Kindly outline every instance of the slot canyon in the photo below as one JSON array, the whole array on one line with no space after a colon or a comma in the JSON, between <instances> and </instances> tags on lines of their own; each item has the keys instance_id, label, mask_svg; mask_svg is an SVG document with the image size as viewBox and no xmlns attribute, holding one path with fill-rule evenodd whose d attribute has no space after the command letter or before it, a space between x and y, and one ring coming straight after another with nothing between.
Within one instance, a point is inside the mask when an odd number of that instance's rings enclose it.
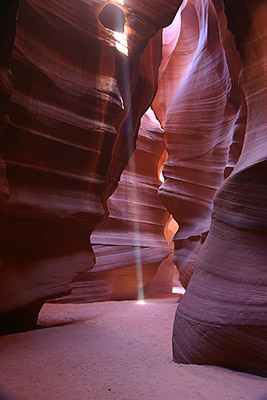
<instances>
[{"instance_id":1,"label":"slot canyon","mask_svg":"<svg viewBox=\"0 0 267 400\"><path fill-rule=\"evenodd\" d=\"M0 6L0 333L0 400L94 400L166 400L267 400L267 24L267 2L263 0L2 0Z\"/></svg>"}]
</instances>

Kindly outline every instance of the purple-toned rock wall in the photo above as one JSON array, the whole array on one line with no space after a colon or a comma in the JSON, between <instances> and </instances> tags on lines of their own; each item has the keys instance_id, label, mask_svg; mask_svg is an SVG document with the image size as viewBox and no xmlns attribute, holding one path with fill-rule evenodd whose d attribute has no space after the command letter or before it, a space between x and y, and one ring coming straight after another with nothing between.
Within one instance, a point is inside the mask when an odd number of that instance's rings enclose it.
<instances>
[{"instance_id":1,"label":"purple-toned rock wall","mask_svg":"<svg viewBox=\"0 0 267 400\"><path fill-rule=\"evenodd\" d=\"M153 107L164 128L167 144L168 157L163 170L165 180L160 189L162 201L179 224L179 230L174 238L175 249L174 261L178 268L182 284L186 287L194 271L199 251L209 230L214 195L222 183L229 156L229 150L234 134L238 128L242 135L244 128L244 121L239 118L243 105L243 92L237 84L241 66L239 54L236 50L233 37L226 27L227 21L225 15L217 13L212 1L185 1L172 24L163 31L163 58L160 69L159 86ZM234 154L228 162L234 163L239 155ZM236 146L232 146L231 154L241 150Z\"/></svg>"},{"instance_id":2,"label":"purple-toned rock wall","mask_svg":"<svg viewBox=\"0 0 267 400\"><path fill-rule=\"evenodd\" d=\"M153 1L153 12L148 13L152 2L147 2L148 9L138 1L115 5L113 22L115 30L117 14L125 16L120 22L124 27L125 36L121 38L105 25L107 20L99 16L104 6L102 1L84 1L56 0L52 2L41 0L21 0L18 10L18 21L15 27L18 3L14 2L4 10L3 19L11 20L12 24L6 24L8 35L0 39L7 44L1 63L1 75L8 78L7 85L1 83L1 101L6 105L0 117L7 125L0 138L1 168L1 189L6 199L8 183L9 199L1 207L1 220L2 248L0 278L0 303L1 327L7 331L30 328L34 325L39 309L45 300L69 293L71 289L70 283L76 275L93 268L94 258L89 241L90 233L103 219L106 213L106 201L115 189L121 173L135 148L135 142L141 117L151 103L156 91L158 68L161 57L161 35L156 32L171 22L179 5L176 1L157 1ZM117 49L122 47L128 56Z\"/></svg>"},{"instance_id":3,"label":"purple-toned rock wall","mask_svg":"<svg viewBox=\"0 0 267 400\"><path fill-rule=\"evenodd\" d=\"M173 266L171 262L165 263L158 283L157 290L152 291L156 284L153 280L163 260L167 258L172 251L171 245L164 236L164 231L169 219L169 213L163 205L157 193L161 183L159 179L159 168L165 147L163 132L151 109L142 117L135 150L120 178L117 189L107 201L107 206L109 213L108 220L92 232L91 241L96 260L96 264L92 270L78 276L71 285L73 290L70 295L61 297L55 301L62 302L81 302L126 299L142 299L145 294L158 294L164 292L172 292L172 279L167 277L173 273Z\"/></svg>"},{"instance_id":4,"label":"purple-toned rock wall","mask_svg":"<svg viewBox=\"0 0 267 400\"><path fill-rule=\"evenodd\" d=\"M173 334L173 353L175 361L181 363L214 364L261 375L267 376L267 300L266 296L267 282L266 278L267 200L267 146L266 123L267 92L266 83L266 1L225 2L225 14L222 1L208 1L186 2L181 14L181 32L179 39L184 46L184 52L180 48L178 60L183 68L188 65L183 58L183 53L189 58L190 50L195 55L200 43L203 47L196 60L203 59L195 71L194 64L190 64L191 72L196 71L195 79L192 73L182 75L177 85L178 92L167 107L165 126L171 156L164 169L166 180L161 191L163 199L170 212L178 210L176 217L181 227L175 239L187 239L183 233L209 231L206 241L200 248L195 259L196 269L189 283L187 291L176 311ZM190 42L190 34L185 35L183 43L183 16L189 6L188 15L199 24L194 24L196 41ZM176 245L178 267L183 264L184 250L181 259ZM192 79L193 88L186 99L187 88ZM191 259L194 251L190 246L186 247ZM233 68L239 66L236 47L241 61L240 70ZM202 165L198 156L204 143L201 157ZM207 67L203 76L201 67ZM199 107L193 101L198 97ZM211 227L208 222L212 211ZM223 174L228 178L222 183ZM205 208L208 212L203 219ZM173 151L175 144L179 150ZM171 57L166 71L172 61Z\"/></svg>"}]
</instances>

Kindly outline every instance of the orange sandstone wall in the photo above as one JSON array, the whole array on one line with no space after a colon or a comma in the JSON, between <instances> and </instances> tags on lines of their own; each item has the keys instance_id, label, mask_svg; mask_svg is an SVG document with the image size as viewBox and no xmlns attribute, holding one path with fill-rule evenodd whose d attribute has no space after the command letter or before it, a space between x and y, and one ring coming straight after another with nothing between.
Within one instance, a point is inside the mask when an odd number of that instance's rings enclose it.
<instances>
[{"instance_id":1,"label":"orange sandstone wall","mask_svg":"<svg viewBox=\"0 0 267 400\"><path fill-rule=\"evenodd\" d=\"M92 270L78 276L71 285L73 290L70 295L59 298L57 302L80 302L143 298L162 261L168 257L172 250L170 244L164 237L164 230L169 218L169 213L162 204L157 192L161 183L159 179L159 165L165 146L163 132L152 111L150 110L142 117L135 150L120 178L117 189L107 201L107 206L109 213L107 221L100 227L94 230L91 236L91 241L96 259L96 264ZM173 274L173 267L170 262L164 269L161 279L161 286L158 290L171 292L172 286L172 279L168 279L169 274ZM152 294L153 289L149 287L149 294Z\"/></svg>"}]
</instances>

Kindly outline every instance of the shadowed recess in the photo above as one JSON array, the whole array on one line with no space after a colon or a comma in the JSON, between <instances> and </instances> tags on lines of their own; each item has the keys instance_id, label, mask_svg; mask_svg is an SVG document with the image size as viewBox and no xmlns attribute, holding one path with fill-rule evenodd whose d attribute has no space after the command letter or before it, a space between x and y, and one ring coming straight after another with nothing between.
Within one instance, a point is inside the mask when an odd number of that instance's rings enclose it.
<instances>
[{"instance_id":1,"label":"shadowed recess","mask_svg":"<svg viewBox=\"0 0 267 400\"><path fill-rule=\"evenodd\" d=\"M104 6L104 7L101 11L98 16L100 21L105 27L117 32L121 32L121 34L124 30L125 21L125 17L123 11L117 6L113 4L108 4Z\"/></svg>"}]
</instances>

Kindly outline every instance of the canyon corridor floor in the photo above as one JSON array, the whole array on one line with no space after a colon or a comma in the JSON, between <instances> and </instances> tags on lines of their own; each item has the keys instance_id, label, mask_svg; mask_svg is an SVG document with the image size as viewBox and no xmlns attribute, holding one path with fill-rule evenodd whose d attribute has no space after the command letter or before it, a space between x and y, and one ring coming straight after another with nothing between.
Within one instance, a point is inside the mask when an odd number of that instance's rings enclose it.
<instances>
[{"instance_id":1,"label":"canyon corridor floor","mask_svg":"<svg viewBox=\"0 0 267 400\"><path fill-rule=\"evenodd\" d=\"M145 304L139 304L135 301L107 302L84 304L45 304L41 311L39 321L40 329L32 331L0 337L0 400L153 400L267 400L267 379L214 366L180 365L173 362L171 346L172 325L177 304L178 297L145 300Z\"/></svg>"}]
</instances>

